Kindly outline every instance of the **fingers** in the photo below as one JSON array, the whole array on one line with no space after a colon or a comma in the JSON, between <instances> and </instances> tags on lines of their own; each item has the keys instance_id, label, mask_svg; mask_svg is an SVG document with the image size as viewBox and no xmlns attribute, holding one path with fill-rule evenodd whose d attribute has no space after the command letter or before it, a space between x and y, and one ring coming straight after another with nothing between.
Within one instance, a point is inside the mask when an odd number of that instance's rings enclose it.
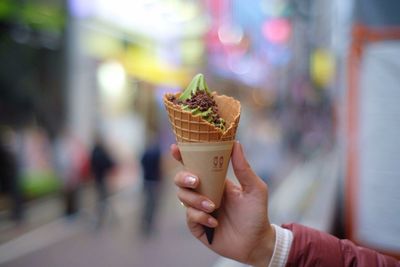
<instances>
[{"instance_id":1,"label":"fingers","mask_svg":"<svg viewBox=\"0 0 400 267\"><path fill-rule=\"evenodd\" d=\"M244 192L249 192L257 186L261 180L254 172L245 157L242 146L237 142L235 142L233 147L232 156L232 164L234 172L238 180L242 187Z\"/></svg>"},{"instance_id":2,"label":"fingers","mask_svg":"<svg viewBox=\"0 0 400 267\"><path fill-rule=\"evenodd\" d=\"M205 197L192 190L196 188L199 183L199 178L190 173L185 171L180 171L182 172L178 172L174 179L175 184L179 187L177 194L180 201L186 206L191 207L208 212L212 212L215 208L215 204Z\"/></svg>"},{"instance_id":3,"label":"fingers","mask_svg":"<svg viewBox=\"0 0 400 267\"><path fill-rule=\"evenodd\" d=\"M215 210L215 204L204 196L201 195L193 190L197 187L199 183L199 178L190 173L185 171L180 171L182 172L178 172L174 179L175 184L179 187L177 195L179 199L186 207L186 218L187 224L191 232L196 238L201 239L204 234L204 226L212 227L216 227L218 224L217 220L208 213L210 213ZM203 241L206 242L205 237Z\"/></svg>"},{"instance_id":4,"label":"fingers","mask_svg":"<svg viewBox=\"0 0 400 267\"><path fill-rule=\"evenodd\" d=\"M204 229L201 227L202 225L207 226L212 228L217 227L218 223L218 221L213 217L209 214L191 207L188 207L187 210L186 215L187 219L187 223L192 233L199 239L204 232Z\"/></svg>"},{"instance_id":5,"label":"fingers","mask_svg":"<svg viewBox=\"0 0 400 267\"><path fill-rule=\"evenodd\" d=\"M209 213L215 210L215 204L205 197L191 190L184 189L180 188L177 194L180 201L187 207L191 207L201 211Z\"/></svg>"},{"instance_id":6,"label":"fingers","mask_svg":"<svg viewBox=\"0 0 400 267\"><path fill-rule=\"evenodd\" d=\"M172 144L170 147L171 154L176 160L181 162L182 164L182 159L178 146L176 144Z\"/></svg>"},{"instance_id":7,"label":"fingers","mask_svg":"<svg viewBox=\"0 0 400 267\"><path fill-rule=\"evenodd\" d=\"M183 188L187 188L194 189L198 186L199 182L199 178L190 173L185 171L181 171L177 173L174 178L174 182L178 187Z\"/></svg>"},{"instance_id":8,"label":"fingers","mask_svg":"<svg viewBox=\"0 0 400 267\"><path fill-rule=\"evenodd\" d=\"M204 244L207 244L204 227L202 226L207 226L213 228L214 228L218 226L218 221L210 215L201 211L188 207L186 212L187 222L188 227L193 235L194 236L199 239L203 241Z\"/></svg>"}]
</instances>

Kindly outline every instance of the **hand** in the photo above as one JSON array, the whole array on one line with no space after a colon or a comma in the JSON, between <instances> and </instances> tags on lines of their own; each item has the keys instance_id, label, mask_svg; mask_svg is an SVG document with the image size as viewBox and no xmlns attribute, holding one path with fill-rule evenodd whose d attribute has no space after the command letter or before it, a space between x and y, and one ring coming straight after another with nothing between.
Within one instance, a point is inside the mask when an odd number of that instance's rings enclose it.
<instances>
[{"instance_id":1,"label":"hand","mask_svg":"<svg viewBox=\"0 0 400 267\"><path fill-rule=\"evenodd\" d=\"M239 186L227 178L226 181L224 195L220 206L218 210L218 218L216 219L209 214L215 209L215 205L208 199L193 190L199 185L199 178L189 172L183 171L177 173L174 180L179 189L177 194L179 199L187 208L187 224L192 234L212 250L224 257L230 258L243 263L255 266L268 266L271 257L274 249L275 241L275 232L268 219L268 190L267 186L253 171L245 158L242 147L239 143L235 143L233 147L232 156L231 160L234 172L240 184ZM210 227L216 227L212 245L208 244L203 225ZM181 161L181 156L177 145L171 145L171 153L176 160Z\"/></svg>"}]
</instances>

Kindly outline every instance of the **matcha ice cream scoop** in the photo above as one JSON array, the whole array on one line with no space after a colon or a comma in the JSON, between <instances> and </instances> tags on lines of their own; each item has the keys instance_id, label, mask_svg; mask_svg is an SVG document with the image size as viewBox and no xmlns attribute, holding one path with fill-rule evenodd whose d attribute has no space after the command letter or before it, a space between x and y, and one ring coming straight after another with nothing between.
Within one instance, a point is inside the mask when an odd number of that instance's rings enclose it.
<instances>
[{"instance_id":1,"label":"matcha ice cream scoop","mask_svg":"<svg viewBox=\"0 0 400 267\"><path fill-rule=\"evenodd\" d=\"M174 95L169 95L168 100L175 104L180 105L183 110L190 112L195 116L201 116L205 120L217 127L223 131L226 129L225 124L226 124L224 119L222 119L218 113L218 108L216 103L205 81L203 74L197 74L192 80L188 87L177 97Z\"/></svg>"}]
</instances>

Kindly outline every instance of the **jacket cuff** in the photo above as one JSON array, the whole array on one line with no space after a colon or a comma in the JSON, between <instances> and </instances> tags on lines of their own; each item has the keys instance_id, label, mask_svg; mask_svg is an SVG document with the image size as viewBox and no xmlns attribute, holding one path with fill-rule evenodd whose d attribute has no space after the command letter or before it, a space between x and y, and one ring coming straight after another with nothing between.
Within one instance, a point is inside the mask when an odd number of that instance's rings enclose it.
<instances>
[{"instance_id":1,"label":"jacket cuff","mask_svg":"<svg viewBox=\"0 0 400 267\"><path fill-rule=\"evenodd\" d=\"M285 266L290 252L291 246L293 239L293 235L291 231L283 228L274 224L272 224L275 230L276 235L274 251L269 264L268 266L271 267L281 267Z\"/></svg>"}]
</instances>

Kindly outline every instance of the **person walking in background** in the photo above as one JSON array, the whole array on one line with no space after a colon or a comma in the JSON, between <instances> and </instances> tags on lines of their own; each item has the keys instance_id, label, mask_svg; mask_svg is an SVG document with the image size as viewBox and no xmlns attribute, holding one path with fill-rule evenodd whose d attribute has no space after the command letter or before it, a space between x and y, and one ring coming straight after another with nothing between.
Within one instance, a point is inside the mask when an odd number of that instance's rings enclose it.
<instances>
[{"instance_id":1,"label":"person walking in background","mask_svg":"<svg viewBox=\"0 0 400 267\"><path fill-rule=\"evenodd\" d=\"M107 207L107 197L109 193L107 181L107 177L115 165L114 161L109 153L106 148L100 136L96 136L94 145L91 153L90 162L91 171L94 177L97 194L98 199L97 202L97 215L96 228L100 228L103 222Z\"/></svg>"},{"instance_id":2,"label":"person walking in background","mask_svg":"<svg viewBox=\"0 0 400 267\"><path fill-rule=\"evenodd\" d=\"M161 186L162 169L161 164L161 152L159 140L157 134L151 134L149 140L146 145L144 152L141 158L141 163L143 174L143 194L144 200L143 202L141 227L142 233L146 236L150 235L153 231L154 225L154 217L157 211L160 196Z\"/></svg>"},{"instance_id":3,"label":"person walking in background","mask_svg":"<svg viewBox=\"0 0 400 267\"><path fill-rule=\"evenodd\" d=\"M10 203L10 219L14 221L16 225L20 225L23 221L23 198L21 190L19 183L19 176L18 165L15 148L13 150L13 143L15 140L10 139L16 138L14 132L10 131L8 134L0 133L0 193L5 193L9 195Z\"/></svg>"},{"instance_id":4,"label":"person walking in background","mask_svg":"<svg viewBox=\"0 0 400 267\"><path fill-rule=\"evenodd\" d=\"M87 159L87 152L79 141L68 129L64 129L55 142L55 164L58 175L62 182L65 207L64 214L71 219L79 210L79 189L82 176L82 169Z\"/></svg>"}]
</instances>

